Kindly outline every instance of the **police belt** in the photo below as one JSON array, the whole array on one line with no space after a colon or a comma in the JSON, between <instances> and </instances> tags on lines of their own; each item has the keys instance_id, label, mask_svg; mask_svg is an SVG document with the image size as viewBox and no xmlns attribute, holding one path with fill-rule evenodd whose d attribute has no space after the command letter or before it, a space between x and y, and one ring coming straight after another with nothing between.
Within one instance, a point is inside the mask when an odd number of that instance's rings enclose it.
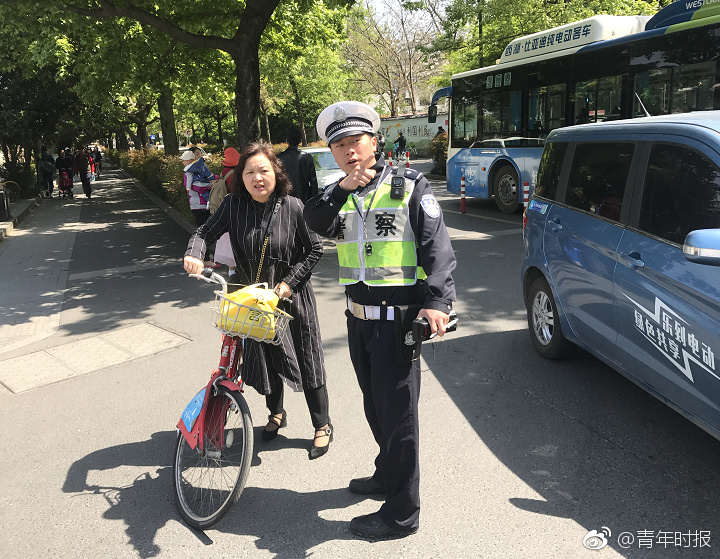
<instances>
[{"instance_id":1,"label":"police belt","mask_svg":"<svg viewBox=\"0 0 720 559\"><path fill-rule=\"evenodd\" d=\"M394 307L390 306L383 306L361 305L352 301L348 295L347 300L347 308L353 315L355 317L362 320L380 320L385 319L390 321L394 320ZM381 317L386 311L386 317Z\"/></svg>"}]
</instances>

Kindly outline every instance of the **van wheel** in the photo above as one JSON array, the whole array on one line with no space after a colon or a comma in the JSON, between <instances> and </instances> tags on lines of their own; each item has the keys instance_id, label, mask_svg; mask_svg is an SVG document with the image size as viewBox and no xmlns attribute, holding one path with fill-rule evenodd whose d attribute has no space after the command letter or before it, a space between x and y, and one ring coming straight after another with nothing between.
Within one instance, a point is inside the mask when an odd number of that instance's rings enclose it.
<instances>
[{"instance_id":1,"label":"van wheel","mask_svg":"<svg viewBox=\"0 0 720 559\"><path fill-rule=\"evenodd\" d=\"M546 359L560 359L566 357L572 349L572 344L563 335L556 304L547 281L542 277L538 277L531 285L527 301L527 319L532 342L537 352Z\"/></svg>"},{"instance_id":2,"label":"van wheel","mask_svg":"<svg viewBox=\"0 0 720 559\"><path fill-rule=\"evenodd\" d=\"M519 181L518 176L513 166L509 165L503 165L495 175L493 192L495 201L498 208L505 213L514 213L517 209L519 205Z\"/></svg>"}]
</instances>

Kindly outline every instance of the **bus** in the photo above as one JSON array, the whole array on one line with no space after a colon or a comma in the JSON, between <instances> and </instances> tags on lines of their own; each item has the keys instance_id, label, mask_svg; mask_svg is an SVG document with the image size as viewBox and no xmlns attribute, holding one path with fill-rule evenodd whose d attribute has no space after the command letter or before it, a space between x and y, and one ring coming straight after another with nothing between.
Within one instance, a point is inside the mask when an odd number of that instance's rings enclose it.
<instances>
[{"instance_id":1,"label":"bus","mask_svg":"<svg viewBox=\"0 0 720 559\"><path fill-rule=\"evenodd\" d=\"M500 211L514 213L522 201L524 188L532 192L545 139L552 129L577 124L694 111L720 110L720 77L718 73L718 59L720 55L720 0L679 0L651 16L598 16L512 40L495 65L453 75L450 86L434 93L427 119L433 123L439 98L450 97L447 190L460 195L463 178L467 197L494 199Z\"/></svg>"}]
</instances>

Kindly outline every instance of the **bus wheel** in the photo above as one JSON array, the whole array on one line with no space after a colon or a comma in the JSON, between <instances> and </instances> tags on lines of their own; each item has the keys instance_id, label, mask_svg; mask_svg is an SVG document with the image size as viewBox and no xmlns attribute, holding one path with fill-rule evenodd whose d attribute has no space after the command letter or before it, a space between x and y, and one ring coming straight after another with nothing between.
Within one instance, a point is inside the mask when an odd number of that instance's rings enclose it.
<instances>
[{"instance_id":1,"label":"bus wheel","mask_svg":"<svg viewBox=\"0 0 720 559\"><path fill-rule=\"evenodd\" d=\"M512 213L516 211L519 205L519 184L518 176L513 166L509 165L505 165L499 169L495 176L493 194L497 206L503 213Z\"/></svg>"}]
</instances>

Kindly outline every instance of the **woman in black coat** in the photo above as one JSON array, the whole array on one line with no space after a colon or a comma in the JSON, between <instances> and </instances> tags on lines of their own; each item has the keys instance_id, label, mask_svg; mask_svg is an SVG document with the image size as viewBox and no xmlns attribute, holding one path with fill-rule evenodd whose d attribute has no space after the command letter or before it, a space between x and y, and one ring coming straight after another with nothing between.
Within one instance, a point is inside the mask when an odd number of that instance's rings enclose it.
<instances>
[{"instance_id":1,"label":"woman in black coat","mask_svg":"<svg viewBox=\"0 0 720 559\"><path fill-rule=\"evenodd\" d=\"M247 285L256 283L258 268L262 267L259 281L275 287L281 297L292 297L291 302L279 307L294 317L278 346L246 339L243 371L244 381L265 396L270 415L262 437L265 442L274 439L279 429L287 425L287 416L283 406L283 381L296 391L304 390L315 433L309 457L313 459L325 455L333 438L330 420L324 361L314 294L310 282L311 270L323 254L321 237L309 230L304 220L302 202L289 194L292 186L269 143L251 143L242 153L234 174L243 181L238 181L235 193L227 196L218 209L191 237L184 261L184 268L190 273L200 273L207 247L228 231L236 263L236 273L240 283ZM273 212L278 208L263 259L261 259L263 244Z\"/></svg>"}]
</instances>

